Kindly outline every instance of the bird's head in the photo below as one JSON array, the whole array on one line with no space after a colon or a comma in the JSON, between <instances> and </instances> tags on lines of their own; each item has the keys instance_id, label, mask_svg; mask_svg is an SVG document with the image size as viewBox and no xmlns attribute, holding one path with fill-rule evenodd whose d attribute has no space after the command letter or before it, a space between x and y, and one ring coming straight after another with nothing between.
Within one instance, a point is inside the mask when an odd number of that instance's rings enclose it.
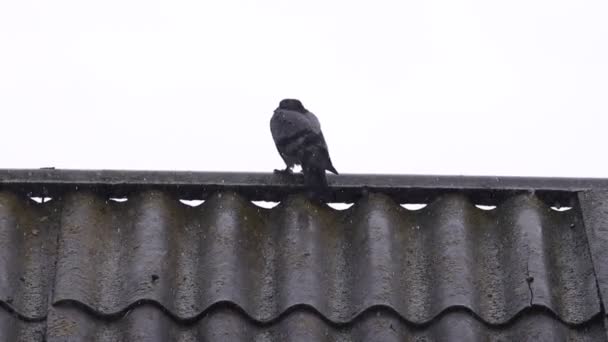
<instances>
[{"instance_id":1,"label":"bird's head","mask_svg":"<svg viewBox=\"0 0 608 342\"><path fill-rule=\"evenodd\" d=\"M279 107L280 109L297 111L300 112L305 112L306 110L300 101L296 99L284 99L280 102Z\"/></svg>"}]
</instances>

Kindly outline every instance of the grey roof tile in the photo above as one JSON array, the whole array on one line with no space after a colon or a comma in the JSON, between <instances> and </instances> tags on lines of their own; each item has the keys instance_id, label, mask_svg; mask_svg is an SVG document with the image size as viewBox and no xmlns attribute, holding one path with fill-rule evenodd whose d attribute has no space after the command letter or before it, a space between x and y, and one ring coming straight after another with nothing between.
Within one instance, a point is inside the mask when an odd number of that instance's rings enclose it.
<instances>
[{"instance_id":1,"label":"grey roof tile","mask_svg":"<svg viewBox=\"0 0 608 342\"><path fill-rule=\"evenodd\" d=\"M258 322L270 321L294 306L310 306L335 323L346 323L370 307L383 306L393 309L410 322L423 324L450 307L467 307L488 323L501 324L509 321L519 312L532 305L546 307L567 323L578 324L596 315L600 310L592 264L583 229L569 228L581 220L576 211L556 212L534 197L526 194L513 197L493 211L482 211L460 195L443 196L419 212L407 211L384 195L370 195L345 211L337 211L297 196L289 198L276 208L265 211L234 193L219 193L199 207L188 207L162 192L145 192L132 196L126 203L115 203L90 193L74 193L66 197L63 210L54 302L77 301L104 315L117 315L138 301L157 302L178 318L186 320L196 316L215 303L224 301L236 304Z\"/></svg>"},{"instance_id":2,"label":"grey roof tile","mask_svg":"<svg viewBox=\"0 0 608 342\"><path fill-rule=\"evenodd\" d=\"M40 342L45 341L46 335L46 320L32 321L26 321L18 317L14 312L12 313L6 310L6 307L0 304L0 341L15 342Z\"/></svg>"},{"instance_id":3,"label":"grey roof tile","mask_svg":"<svg viewBox=\"0 0 608 342\"><path fill-rule=\"evenodd\" d=\"M446 189L432 189L428 179L418 179L424 187L408 190L407 185L383 194L347 184L342 191L359 196L348 210L336 210L285 187L253 185L233 174L229 187L216 182L204 189L206 202L195 208L180 203L180 186L186 186L188 195L196 194L196 184L165 181L151 173L158 186L127 176L125 189L117 173L105 184L103 172L92 173L83 189L61 179L62 173L53 172L50 183L0 179L0 341L129 341L133 340L320 341L464 340L479 341L541 340L606 341L606 328L600 294L606 294L605 251L606 193L592 188L604 184L598 181L571 181L566 189L581 187L578 196L560 188L558 181L544 183L542 192L521 191L521 185L532 184L533 180L512 179L496 198L485 182L479 186L467 181L467 191L458 191L458 181L446 183ZM286 195L274 209L264 209L250 203L252 193L274 198L275 192ZM414 212L398 205L409 193L418 198L429 198L428 207ZM45 195L50 185L53 201L39 204L26 197L40 185ZM551 209L546 200L567 201L574 209L560 212ZM477 209L471 196L494 202L495 210ZM128 201L120 203L109 200L108 190L128 197ZM376 180L381 190L395 181Z\"/></svg>"},{"instance_id":4,"label":"grey roof tile","mask_svg":"<svg viewBox=\"0 0 608 342\"><path fill-rule=\"evenodd\" d=\"M57 233L59 224L57 203L38 204L24 196L20 196L7 192L0 192L0 305L4 305L14 311L23 318L32 320L45 318L47 309L51 283L54 276L54 265L56 250Z\"/></svg>"},{"instance_id":5,"label":"grey roof tile","mask_svg":"<svg viewBox=\"0 0 608 342\"><path fill-rule=\"evenodd\" d=\"M579 193L579 200L582 213L589 242L589 247L592 252L592 256L599 289L604 307L608 306L608 302L605 301L608 299L608 191L589 191Z\"/></svg>"},{"instance_id":6,"label":"grey roof tile","mask_svg":"<svg viewBox=\"0 0 608 342\"><path fill-rule=\"evenodd\" d=\"M160 342L169 341L188 342L199 341L262 342L303 341L379 342L428 341L541 341L554 342L565 341L608 341L604 321L601 317L597 316L582 326L569 326L544 312L527 312L519 316L511 323L501 326L493 326L482 323L466 311L451 311L441 315L427 325L417 326L409 324L390 311L380 309L367 311L354 321L344 325L333 325L311 310L301 309L289 311L268 325L250 320L247 315L233 308L225 306L216 307L195 320L186 324L175 321L156 307L149 305L141 305L130 310L120 319L106 320L69 305L54 306L49 316L48 342L84 341L97 342L141 341Z\"/></svg>"}]
</instances>

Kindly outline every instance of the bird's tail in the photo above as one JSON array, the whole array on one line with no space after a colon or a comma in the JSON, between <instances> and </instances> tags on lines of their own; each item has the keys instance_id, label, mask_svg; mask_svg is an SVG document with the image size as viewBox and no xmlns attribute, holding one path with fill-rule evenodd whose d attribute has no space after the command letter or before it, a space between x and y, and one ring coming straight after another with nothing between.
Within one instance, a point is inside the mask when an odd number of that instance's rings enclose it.
<instances>
[{"instance_id":1,"label":"bird's tail","mask_svg":"<svg viewBox=\"0 0 608 342\"><path fill-rule=\"evenodd\" d=\"M305 182L308 187L320 189L327 188L328 186L325 170L318 168L307 168L303 170Z\"/></svg>"},{"instance_id":2,"label":"bird's tail","mask_svg":"<svg viewBox=\"0 0 608 342\"><path fill-rule=\"evenodd\" d=\"M337 175L339 174L338 172L332 164L331 162L331 160L327 169L329 171Z\"/></svg>"},{"instance_id":3,"label":"bird's tail","mask_svg":"<svg viewBox=\"0 0 608 342\"><path fill-rule=\"evenodd\" d=\"M328 152L325 148L325 150L323 150L323 157L321 158L323 161L322 165L324 166L323 168L337 175L338 175L338 172L333 165Z\"/></svg>"}]
</instances>

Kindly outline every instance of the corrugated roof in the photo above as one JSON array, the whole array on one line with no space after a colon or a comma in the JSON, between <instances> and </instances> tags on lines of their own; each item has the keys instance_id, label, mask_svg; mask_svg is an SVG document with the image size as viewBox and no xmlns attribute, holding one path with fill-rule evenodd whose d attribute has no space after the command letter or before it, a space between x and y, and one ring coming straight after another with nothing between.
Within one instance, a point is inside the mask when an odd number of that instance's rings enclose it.
<instances>
[{"instance_id":1,"label":"corrugated roof","mask_svg":"<svg viewBox=\"0 0 608 342\"><path fill-rule=\"evenodd\" d=\"M506 326L495 327L481 322L467 311L452 311L439 316L428 325L421 327L409 324L391 312L380 308L368 310L354 321L344 325L335 325L311 310L297 309L288 312L269 324L259 324L238 310L222 305L216 307L192 323L184 324L174 321L156 307L148 305L139 305L128 312L124 318L108 321L83 312L77 308L58 306L53 308L49 316L49 341L151 341L155 342L176 341L207 341L266 342L283 341L306 342L353 341L360 342L379 341L383 342L422 341L528 341L532 342L581 341L606 341L606 329L602 319L598 316L582 326L571 327L545 313L533 312L522 315Z\"/></svg>"},{"instance_id":2,"label":"corrugated roof","mask_svg":"<svg viewBox=\"0 0 608 342\"><path fill-rule=\"evenodd\" d=\"M564 180L522 190L517 185L534 185L534 179L499 180L505 188L489 188L465 181L462 189L445 178L434 188L396 184L391 192L335 185L331 190L347 192L355 204L347 210L337 210L310 198L297 187L236 182L233 175L224 176L225 189L218 182L198 184L204 204L193 208L180 202L182 187L191 199L196 183L163 181L161 176L152 174L153 182L125 173L125 185L115 173L111 181L103 172L91 172L89 181L83 174L70 178L70 172L50 171L52 177L38 172L9 170L0 183L0 340L96 341L167 340L283 341L500 340L608 340L601 296L607 282L600 265L606 249L601 238L608 213L602 181ZM418 198L432 197L425 208L414 212L399 205L408 193ZM282 203L271 209L258 208L251 199L280 199ZM36 189L53 200L36 204L27 195ZM497 205L494 210L482 210L475 205L479 198ZM556 201L573 205L572 210L556 211L550 207ZM118 194L129 196L125 203L109 200ZM379 176L375 184L389 184ZM345 182L357 183L345 176Z\"/></svg>"}]
</instances>

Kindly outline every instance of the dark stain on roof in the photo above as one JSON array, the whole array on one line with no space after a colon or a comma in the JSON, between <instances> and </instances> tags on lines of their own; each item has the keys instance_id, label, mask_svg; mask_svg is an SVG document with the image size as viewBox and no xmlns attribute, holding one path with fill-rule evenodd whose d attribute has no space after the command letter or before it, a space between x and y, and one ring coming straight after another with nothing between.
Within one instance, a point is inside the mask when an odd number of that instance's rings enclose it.
<instances>
[{"instance_id":1,"label":"dark stain on roof","mask_svg":"<svg viewBox=\"0 0 608 342\"><path fill-rule=\"evenodd\" d=\"M403 208L393 195L365 190L351 208L340 211L296 193L285 196L278 206L267 210L251 203L252 197L230 188L208 194L204 203L194 208L183 204L175 190L143 189L129 192L127 202L110 201L107 191L93 188L69 189L53 194L51 202L35 203L13 183L3 191L0 182L0 340L97 341L165 340L286 341L517 340L552 341L607 340L601 295L608 282L601 265L606 249L603 226L607 216L605 192L587 189L557 196L571 199L573 210L555 211L548 200L532 191L513 191L500 197L494 210L480 210L471 196L453 189L437 194L424 209L413 211Z\"/></svg>"}]
</instances>

